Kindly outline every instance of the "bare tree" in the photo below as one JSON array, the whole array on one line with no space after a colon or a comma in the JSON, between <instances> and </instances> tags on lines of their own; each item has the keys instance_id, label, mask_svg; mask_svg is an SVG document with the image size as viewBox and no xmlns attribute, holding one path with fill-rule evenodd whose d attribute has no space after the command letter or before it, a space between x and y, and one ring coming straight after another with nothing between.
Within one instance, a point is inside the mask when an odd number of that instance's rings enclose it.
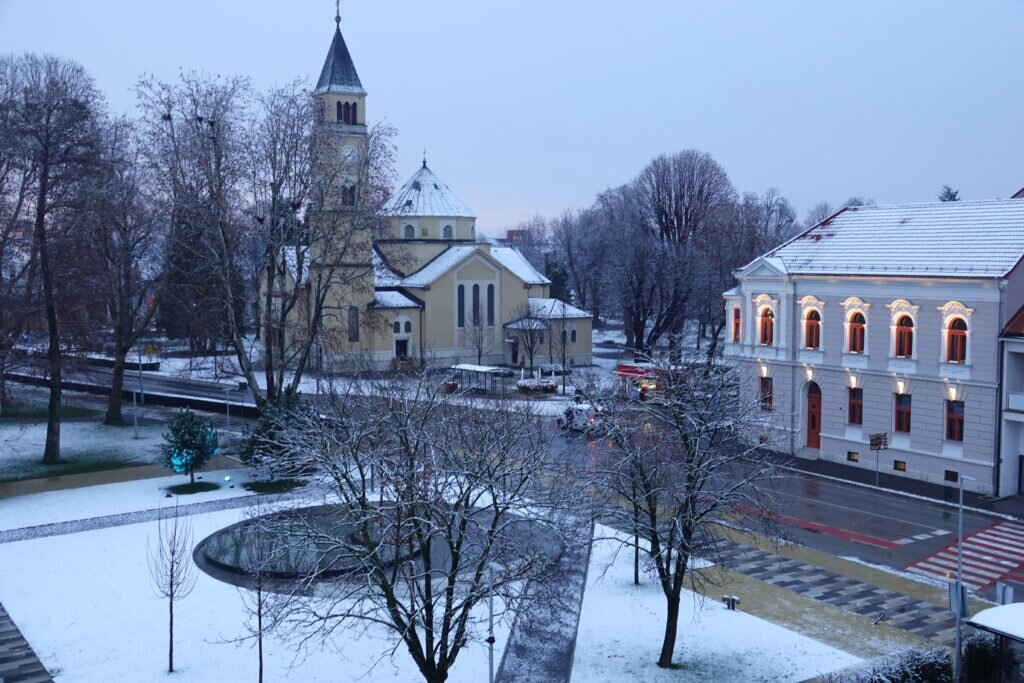
<instances>
[{"instance_id":1,"label":"bare tree","mask_svg":"<svg viewBox=\"0 0 1024 683\"><path fill-rule=\"evenodd\" d=\"M32 282L38 274L44 316L48 334L47 369L50 390L46 439L43 457L44 464L56 464L60 457L60 424L62 364L59 318L58 267L54 252L59 249L63 230L75 224L74 209L78 201L81 181L96 167L99 123L104 113L102 99L88 73L77 63L56 57L27 54L21 57L4 57L5 65L0 69L18 85L7 90L14 93L5 110L8 151L22 158L21 168L32 167L30 192L27 197L32 213L32 262L27 279Z\"/></svg>"},{"instance_id":2,"label":"bare tree","mask_svg":"<svg viewBox=\"0 0 1024 683\"><path fill-rule=\"evenodd\" d=\"M770 522L775 505L773 485L778 477L775 457L746 442L747 432L760 418L757 404L747 405L739 398L737 372L709 361L679 366L651 358L658 376L658 392L644 402L622 404L606 418L613 446L606 450L597 481L609 497L608 513L618 528L635 533L621 540L628 546L642 545L666 600L667 614L658 667L670 667L677 637L680 598L686 576L700 580L689 572L693 558L715 559L726 528L759 528L772 532ZM601 400L609 406L614 399L608 395Z\"/></svg>"},{"instance_id":3,"label":"bare tree","mask_svg":"<svg viewBox=\"0 0 1024 683\"><path fill-rule=\"evenodd\" d=\"M87 218L91 239L85 247L99 265L96 275L99 299L104 303L113 332L114 363L105 424L123 424L122 401L127 355L139 341L153 319L156 310L154 297L160 275L159 250L162 245L162 230L164 226L159 208L153 200L132 125L126 119L117 119L105 127L99 171L91 185L91 209Z\"/></svg>"},{"instance_id":4,"label":"bare tree","mask_svg":"<svg viewBox=\"0 0 1024 683\"><path fill-rule=\"evenodd\" d=\"M813 227L836 212L834 208L829 202L820 202L807 211L804 221L804 228Z\"/></svg>"},{"instance_id":5,"label":"bare tree","mask_svg":"<svg viewBox=\"0 0 1024 683\"><path fill-rule=\"evenodd\" d=\"M465 327L465 340L467 345L475 352L477 365L482 365L482 359L484 352L489 347L490 334L488 330L484 327L478 315L475 319L471 320L471 324Z\"/></svg>"},{"instance_id":6,"label":"bare tree","mask_svg":"<svg viewBox=\"0 0 1024 683\"><path fill-rule=\"evenodd\" d=\"M16 111L23 86L19 60L4 56L0 61L0 411L10 400L5 375L10 366L13 349L29 321L36 314L37 292L37 265L32 246L33 225L31 220L32 200L38 159L25 148Z\"/></svg>"},{"instance_id":7,"label":"bare tree","mask_svg":"<svg viewBox=\"0 0 1024 683\"><path fill-rule=\"evenodd\" d=\"M197 576L192 557L193 548L191 526L187 519L179 514L179 510L176 503L172 514L163 516L158 522L158 534L155 548L149 547L149 571L152 585L158 597L166 598L168 602L168 672L174 672L174 603L188 597L194 587Z\"/></svg>"},{"instance_id":8,"label":"bare tree","mask_svg":"<svg viewBox=\"0 0 1024 683\"><path fill-rule=\"evenodd\" d=\"M326 423L307 412L285 419L278 437L284 461L297 468L317 468L324 488L312 493L312 500L336 499L336 506L264 518L275 535L296 540L299 548L317 548L298 588L286 598L281 625L303 639L325 637L337 629L377 624L387 627L404 645L426 682L444 682L462 650L471 642L483 642L482 619L473 609L488 597L489 583L503 608L498 617L529 608L530 601L556 599L544 586L563 539L557 514L568 497L548 478L550 430L518 402L495 400L485 411L443 392L431 375L422 372L410 379L397 378L369 396L354 385L330 397ZM328 582L320 581L332 572L346 577ZM301 595L316 592L315 602Z\"/></svg>"},{"instance_id":9,"label":"bare tree","mask_svg":"<svg viewBox=\"0 0 1024 683\"><path fill-rule=\"evenodd\" d=\"M516 336L520 350L528 359L529 370L533 372L535 365L535 359L544 346L545 336L550 333L550 326L547 321L537 316L528 301L513 309L504 328L511 330Z\"/></svg>"}]
</instances>

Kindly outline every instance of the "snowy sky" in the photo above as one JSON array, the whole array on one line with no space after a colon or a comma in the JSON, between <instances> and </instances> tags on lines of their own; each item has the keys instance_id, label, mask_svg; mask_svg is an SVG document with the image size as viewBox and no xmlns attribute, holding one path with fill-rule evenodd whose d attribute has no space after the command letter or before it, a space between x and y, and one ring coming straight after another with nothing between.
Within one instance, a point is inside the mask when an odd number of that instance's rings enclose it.
<instances>
[{"instance_id":1,"label":"snowy sky","mask_svg":"<svg viewBox=\"0 0 1024 683\"><path fill-rule=\"evenodd\" d=\"M389 119L399 130L399 183L416 171L424 147L432 168L478 215L481 230L492 235L525 216L587 205L598 191L630 180L653 155L693 147L710 152L723 164L739 190L761 191L775 185L802 213L818 201L840 202L854 194L885 202L931 201L943 183L959 188L964 199L1006 197L1024 184L1024 87L1024 0L859 0L855 1L658 0L630 3L596 0L440 1L347 1L342 3L342 28L367 91L370 120ZM315 83L334 32L334 3L329 0L175 0L155 3L136 0L0 0L0 50L49 52L76 59L90 70L117 112L134 108L133 85L143 71L171 80L183 66L212 73L249 75L259 89L303 75Z\"/></svg>"}]
</instances>

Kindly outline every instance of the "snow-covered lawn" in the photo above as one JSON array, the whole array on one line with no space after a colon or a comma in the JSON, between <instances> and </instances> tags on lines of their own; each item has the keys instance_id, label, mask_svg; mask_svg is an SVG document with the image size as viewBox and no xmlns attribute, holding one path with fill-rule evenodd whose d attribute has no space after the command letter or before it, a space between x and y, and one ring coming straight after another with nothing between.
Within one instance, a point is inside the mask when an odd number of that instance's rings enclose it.
<instances>
[{"instance_id":1,"label":"snow-covered lawn","mask_svg":"<svg viewBox=\"0 0 1024 683\"><path fill-rule=\"evenodd\" d=\"M139 511L152 510L174 504L174 500L167 498L167 486L188 483L188 477L180 474L118 483L114 483L0 499L0 531ZM199 478L221 484L218 490L178 496L180 505L251 495L241 484L251 479L247 469L240 469L202 471L197 474ZM4 547L0 546L0 556ZM224 480L230 476L230 482Z\"/></svg>"},{"instance_id":2,"label":"snow-covered lawn","mask_svg":"<svg viewBox=\"0 0 1024 683\"><path fill-rule=\"evenodd\" d=\"M153 522L0 545L0 599L46 666L62 683L112 681L166 681L195 682L256 680L257 656L250 643L230 642L244 635L247 616L239 590L199 572L195 590L175 607L175 675L167 677L167 604L152 593L147 566L147 542L156 538L157 523ZM308 682L379 681L422 681L405 648L395 643L382 628L374 627L355 638L340 633L328 647L312 647L304 653L273 638L265 641L266 679ZM480 635L460 654L449 681L478 683L487 679L487 648ZM191 516L195 543L218 529L243 519L244 511L236 510ZM501 656L500 645L508 641L507 627L502 626L497 634L496 658Z\"/></svg>"},{"instance_id":3,"label":"snow-covered lawn","mask_svg":"<svg viewBox=\"0 0 1024 683\"><path fill-rule=\"evenodd\" d=\"M741 611L729 611L720 603L706 600L701 604L699 597L684 589L675 658L678 669L662 670L655 665L662 641L666 601L652 577L644 576L640 587L632 584L632 553L616 552L617 544L610 540L596 541L592 552L586 592L584 596L575 655L572 680L576 683L615 681L642 681L651 683L688 681L743 682L801 681L819 674L851 666L859 661L856 657ZM595 536L607 535L611 530L599 528Z\"/></svg>"},{"instance_id":4,"label":"snow-covered lawn","mask_svg":"<svg viewBox=\"0 0 1024 683\"><path fill-rule=\"evenodd\" d=\"M66 470L80 471L87 469L108 469L124 464L149 464L156 461L162 441L163 426L146 425L139 428L139 439L133 439L133 427L114 427L101 425L98 421L64 421L61 427L61 451ZM0 481L61 474L61 467L44 467L41 463L46 433L46 422L0 421Z\"/></svg>"}]
</instances>

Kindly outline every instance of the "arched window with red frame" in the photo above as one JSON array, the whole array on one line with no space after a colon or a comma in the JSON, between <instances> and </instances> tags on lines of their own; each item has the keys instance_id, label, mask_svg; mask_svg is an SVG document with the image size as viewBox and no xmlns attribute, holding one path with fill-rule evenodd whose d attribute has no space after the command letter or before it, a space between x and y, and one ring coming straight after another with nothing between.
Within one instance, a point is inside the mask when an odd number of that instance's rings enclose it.
<instances>
[{"instance_id":1,"label":"arched window with red frame","mask_svg":"<svg viewBox=\"0 0 1024 683\"><path fill-rule=\"evenodd\" d=\"M948 324L947 361L951 363L966 363L967 337L968 325L962 318L955 318Z\"/></svg>"},{"instance_id":2,"label":"arched window with red frame","mask_svg":"<svg viewBox=\"0 0 1024 683\"><path fill-rule=\"evenodd\" d=\"M913 321L909 316L905 315L898 318L896 329L896 337L895 356L899 358L911 358L913 354Z\"/></svg>"},{"instance_id":3,"label":"arched window with red frame","mask_svg":"<svg viewBox=\"0 0 1024 683\"><path fill-rule=\"evenodd\" d=\"M741 334L741 312L739 307L733 309L732 320L732 339L733 343L739 343Z\"/></svg>"},{"instance_id":4,"label":"arched window with red frame","mask_svg":"<svg viewBox=\"0 0 1024 683\"><path fill-rule=\"evenodd\" d=\"M849 338L848 351L852 354L863 354L865 347L865 337L866 321L864 316L861 312L856 312L851 315L849 323Z\"/></svg>"},{"instance_id":5,"label":"arched window with red frame","mask_svg":"<svg viewBox=\"0 0 1024 683\"><path fill-rule=\"evenodd\" d=\"M773 342L774 322L774 312L769 308L764 308L760 315L760 344L766 346L772 346Z\"/></svg>"},{"instance_id":6,"label":"arched window with red frame","mask_svg":"<svg viewBox=\"0 0 1024 683\"><path fill-rule=\"evenodd\" d=\"M808 349L819 349L820 345L820 336L821 318L819 312L815 310L811 310L806 316L805 321L805 347Z\"/></svg>"}]
</instances>

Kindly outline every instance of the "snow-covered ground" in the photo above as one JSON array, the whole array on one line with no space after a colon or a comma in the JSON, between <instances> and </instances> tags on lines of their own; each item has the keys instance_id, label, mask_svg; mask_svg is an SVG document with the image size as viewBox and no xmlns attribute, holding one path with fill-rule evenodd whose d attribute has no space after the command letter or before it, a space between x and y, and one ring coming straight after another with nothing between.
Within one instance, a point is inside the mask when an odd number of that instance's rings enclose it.
<instances>
[{"instance_id":1,"label":"snow-covered ground","mask_svg":"<svg viewBox=\"0 0 1024 683\"><path fill-rule=\"evenodd\" d=\"M153 594L147 568L147 543L156 542L157 523L150 522L0 545L0 599L46 666L63 683L121 680L142 683L167 680L167 603ZM188 682L256 680L257 660L253 644L232 642L246 634L247 616L239 590L199 572L194 592L175 606L175 681ZM273 637L264 641L267 680L317 682L422 680L407 652L381 627L371 627L356 638L340 632L327 646L313 646L303 653ZM477 683L487 678L487 648L480 633L458 658L449 681ZM190 516L195 542L245 516L243 509ZM496 629L496 658L509 637L506 625Z\"/></svg>"},{"instance_id":2,"label":"snow-covered ground","mask_svg":"<svg viewBox=\"0 0 1024 683\"><path fill-rule=\"evenodd\" d=\"M701 602L698 596L684 589L675 658L678 669L661 670L655 665L662 641L666 600L652 577L645 576L639 587L632 585L632 553L615 551L618 545L614 540L598 540L594 544L579 628L572 677L574 683L617 681L642 681L648 683L692 681L739 682L799 681L856 664L859 660L854 656L744 612L726 610L722 604L708 600ZM598 527L595 536L609 535L612 531Z\"/></svg>"},{"instance_id":3,"label":"snow-covered ground","mask_svg":"<svg viewBox=\"0 0 1024 683\"><path fill-rule=\"evenodd\" d=\"M107 484L0 499L0 531L160 508L175 504L173 500L167 498L167 487L189 482L187 476L179 474L119 483ZM197 475L198 479L220 483L220 489L179 496L181 505L251 495L242 485L251 478L247 469L201 471Z\"/></svg>"},{"instance_id":4,"label":"snow-covered ground","mask_svg":"<svg viewBox=\"0 0 1024 683\"><path fill-rule=\"evenodd\" d=\"M134 439L133 427L114 427L88 421L66 421L61 424L61 450L63 462L81 464L91 460L107 460L130 464L149 464L155 462L159 454L159 446L162 442L163 427L151 425L138 427L139 439ZM16 479L31 476L46 476L48 470L41 463L45 442L46 422L24 422L13 420L0 422L0 480Z\"/></svg>"}]
</instances>

